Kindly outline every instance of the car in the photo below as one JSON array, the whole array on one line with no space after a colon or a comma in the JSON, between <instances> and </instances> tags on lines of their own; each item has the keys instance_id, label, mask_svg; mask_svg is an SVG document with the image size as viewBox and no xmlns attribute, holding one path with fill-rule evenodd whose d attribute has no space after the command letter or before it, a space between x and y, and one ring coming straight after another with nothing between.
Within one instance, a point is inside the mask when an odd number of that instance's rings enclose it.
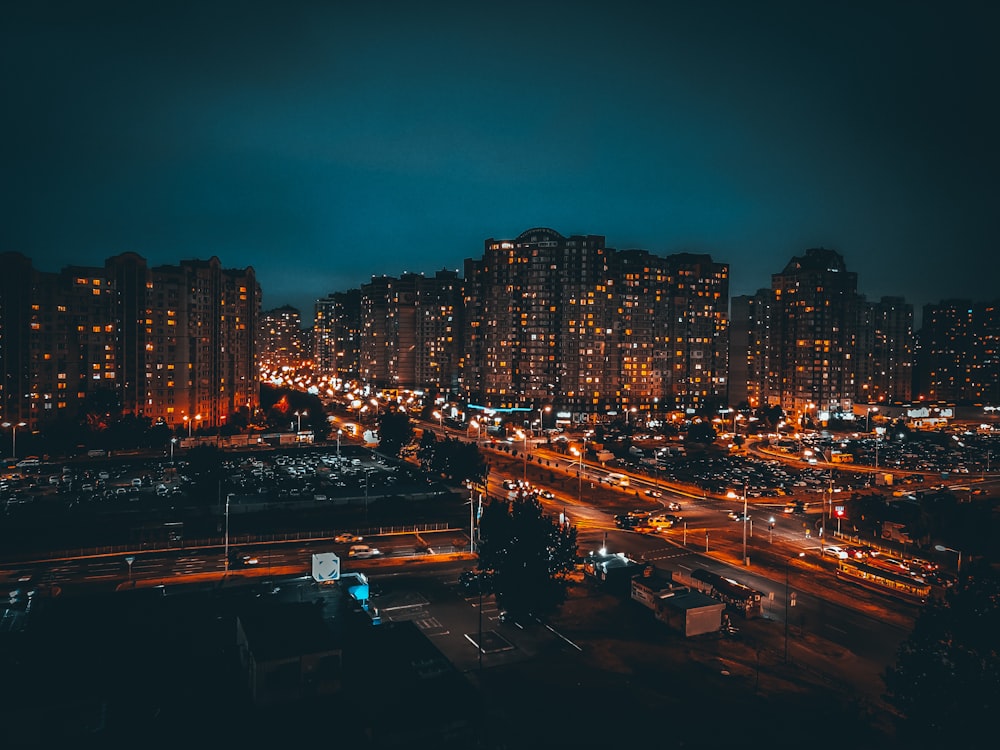
<instances>
[{"instance_id":1,"label":"car","mask_svg":"<svg viewBox=\"0 0 1000 750\"><path fill-rule=\"evenodd\" d=\"M742 522L748 521L750 517L742 512L733 511L729 511L727 515L730 520Z\"/></svg>"},{"instance_id":2,"label":"car","mask_svg":"<svg viewBox=\"0 0 1000 750\"><path fill-rule=\"evenodd\" d=\"M670 511L679 511L682 509L680 504L674 501L670 501L665 504L665 508Z\"/></svg>"},{"instance_id":3,"label":"car","mask_svg":"<svg viewBox=\"0 0 1000 750\"><path fill-rule=\"evenodd\" d=\"M259 560L256 556L249 554L236 552L230 555L232 566L237 568L254 566L259 564Z\"/></svg>"},{"instance_id":4,"label":"car","mask_svg":"<svg viewBox=\"0 0 1000 750\"><path fill-rule=\"evenodd\" d=\"M381 555L380 549L366 545L359 545L358 544L350 546L348 553L348 558L365 559Z\"/></svg>"},{"instance_id":5,"label":"car","mask_svg":"<svg viewBox=\"0 0 1000 750\"><path fill-rule=\"evenodd\" d=\"M835 545L827 545L822 548L823 555L835 557L839 559L847 559L849 555L842 547Z\"/></svg>"},{"instance_id":6,"label":"car","mask_svg":"<svg viewBox=\"0 0 1000 750\"><path fill-rule=\"evenodd\" d=\"M334 541L338 543L347 543L349 544L363 541L363 537L349 532L344 532L334 537Z\"/></svg>"},{"instance_id":7,"label":"car","mask_svg":"<svg viewBox=\"0 0 1000 750\"><path fill-rule=\"evenodd\" d=\"M653 489L649 489L644 492L648 497L658 498L662 497L662 492Z\"/></svg>"},{"instance_id":8,"label":"car","mask_svg":"<svg viewBox=\"0 0 1000 750\"><path fill-rule=\"evenodd\" d=\"M871 547L863 546L852 546L845 549L848 557L854 559L863 559L873 554L873 551Z\"/></svg>"},{"instance_id":9,"label":"car","mask_svg":"<svg viewBox=\"0 0 1000 750\"><path fill-rule=\"evenodd\" d=\"M554 499L555 497L554 493L548 490L543 489L538 492L540 496L546 499Z\"/></svg>"}]
</instances>

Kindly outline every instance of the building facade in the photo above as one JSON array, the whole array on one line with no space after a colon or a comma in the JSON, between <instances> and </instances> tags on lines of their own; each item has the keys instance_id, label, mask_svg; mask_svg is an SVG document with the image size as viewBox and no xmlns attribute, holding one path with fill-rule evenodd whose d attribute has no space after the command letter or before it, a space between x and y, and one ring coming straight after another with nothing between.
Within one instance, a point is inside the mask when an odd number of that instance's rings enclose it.
<instances>
[{"instance_id":1,"label":"building facade","mask_svg":"<svg viewBox=\"0 0 1000 750\"><path fill-rule=\"evenodd\" d=\"M111 411L145 417L177 427L220 426L237 410L256 410L259 399L256 342L261 293L252 269L223 269L218 259L184 261L176 266L149 267L143 258L131 252L109 258L103 267L67 267L55 273L36 270L29 259L17 253L6 253L1 260L10 271L0 284L0 315L3 321L0 356L3 379L2 405L4 421L23 422L35 431L89 402L99 402Z\"/></svg>"}]
</instances>

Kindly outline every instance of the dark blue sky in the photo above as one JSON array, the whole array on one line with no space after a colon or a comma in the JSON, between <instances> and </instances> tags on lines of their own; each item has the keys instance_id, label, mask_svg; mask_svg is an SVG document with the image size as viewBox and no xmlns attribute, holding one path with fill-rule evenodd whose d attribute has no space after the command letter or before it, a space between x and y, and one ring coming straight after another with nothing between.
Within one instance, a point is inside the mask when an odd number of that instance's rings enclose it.
<instances>
[{"instance_id":1,"label":"dark blue sky","mask_svg":"<svg viewBox=\"0 0 1000 750\"><path fill-rule=\"evenodd\" d=\"M100 264L110 255L134 250L156 264L217 255L226 267L255 266L268 308L293 303L309 318L315 298L363 284L374 275L462 268L464 258L481 256L485 238L509 238L538 225L569 234L604 234L610 247L703 252L731 265L733 294L752 293L809 246L841 251L868 298L899 294L917 306L955 296L987 301L998 297L999 58L997 3L664 1L564 2L190 2L34 0L0 10L0 72L4 113L0 119L0 249L24 252L44 271L70 264Z\"/></svg>"}]
</instances>

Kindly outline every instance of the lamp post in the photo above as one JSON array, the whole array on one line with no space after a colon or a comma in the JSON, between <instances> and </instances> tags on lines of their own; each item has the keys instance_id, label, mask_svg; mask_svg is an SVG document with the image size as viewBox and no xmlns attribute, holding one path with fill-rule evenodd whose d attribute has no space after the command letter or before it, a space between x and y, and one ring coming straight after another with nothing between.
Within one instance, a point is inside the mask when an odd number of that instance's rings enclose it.
<instances>
[{"instance_id":1,"label":"lamp post","mask_svg":"<svg viewBox=\"0 0 1000 750\"><path fill-rule=\"evenodd\" d=\"M539 426L538 431L540 435L543 430L544 425L543 420L543 416L544 412L551 411L551 405L543 407L539 407Z\"/></svg>"},{"instance_id":2,"label":"lamp post","mask_svg":"<svg viewBox=\"0 0 1000 750\"><path fill-rule=\"evenodd\" d=\"M225 537L224 546L225 552L224 565L225 572L228 573L229 569L229 517L230 501L234 493L228 493L226 498L225 513Z\"/></svg>"},{"instance_id":3,"label":"lamp post","mask_svg":"<svg viewBox=\"0 0 1000 750\"><path fill-rule=\"evenodd\" d=\"M522 431L517 431L516 436L523 439L524 466L523 473L523 478L526 483L527 452L527 433Z\"/></svg>"},{"instance_id":4,"label":"lamp post","mask_svg":"<svg viewBox=\"0 0 1000 750\"><path fill-rule=\"evenodd\" d=\"M174 466L174 452L175 446L178 441L177 437L170 437L170 457L171 465Z\"/></svg>"},{"instance_id":5,"label":"lamp post","mask_svg":"<svg viewBox=\"0 0 1000 750\"><path fill-rule=\"evenodd\" d=\"M878 412L878 407L868 407L866 410L866 433L870 431L870 417L872 411Z\"/></svg>"},{"instance_id":6,"label":"lamp post","mask_svg":"<svg viewBox=\"0 0 1000 750\"><path fill-rule=\"evenodd\" d=\"M337 458L340 459L340 453L341 437L343 433L343 429L338 429L336 434L337 436Z\"/></svg>"},{"instance_id":7,"label":"lamp post","mask_svg":"<svg viewBox=\"0 0 1000 750\"><path fill-rule=\"evenodd\" d=\"M747 484L744 480L743 489L743 560L745 565L749 565L749 559L747 555L747 525L748 521L747 488Z\"/></svg>"},{"instance_id":8,"label":"lamp post","mask_svg":"<svg viewBox=\"0 0 1000 750\"><path fill-rule=\"evenodd\" d=\"M17 458L16 445L16 432L18 427L23 427L28 424L22 421L17 423L5 422L2 423L3 428L12 428L12 457Z\"/></svg>"},{"instance_id":9,"label":"lamp post","mask_svg":"<svg viewBox=\"0 0 1000 750\"><path fill-rule=\"evenodd\" d=\"M958 574L961 574L962 558L962 553L960 550L952 548L942 545L935 545L934 548L937 551L949 551L957 553L957 570Z\"/></svg>"},{"instance_id":10,"label":"lamp post","mask_svg":"<svg viewBox=\"0 0 1000 750\"><path fill-rule=\"evenodd\" d=\"M477 439L476 443L477 447L481 441L481 423L477 420L470 420L469 425L477 430Z\"/></svg>"},{"instance_id":11,"label":"lamp post","mask_svg":"<svg viewBox=\"0 0 1000 750\"><path fill-rule=\"evenodd\" d=\"M574 447L570 450L578 456L578 504L582 504L582 476L583 452Z\"/></svg>"},{"instance_id":12,"label":"lamp post","mask_svg":"<svg viewBox=\"0 0 1000 750\"><path fill-rule=\"evenodd\" d=\"M785 601L784 634L784 660L786 664L788 660L788 612L789 606L795 606L795 601L789 602L790 598L789 589L789 568L790 564L795 558L786 558L785 567ZM800 558L805 556L805 552L801 552L796 556Z\"/></svg>"},{"instance_id":13,"label":"lamp post","mask_svg":"<svg viewBox=\"0 0 1000 750\"><path fill-rule=\"evenodd\" d=\"M439 411L434 411L431 415L439 421L439 428L443 433L443 414Z\"/></svg>"},{"instance_id":14,"label":"lamp post","mask_svg":"<svg viewBox=\"0 0 1000 750\"><path fill-rule=\"evenodd\" d=\"M301 420L303 416L308 416L308 410L304 410L302 411L295 411L293 415L297 417L297 432L301 432Z\"/></svg>"}]
</instances>

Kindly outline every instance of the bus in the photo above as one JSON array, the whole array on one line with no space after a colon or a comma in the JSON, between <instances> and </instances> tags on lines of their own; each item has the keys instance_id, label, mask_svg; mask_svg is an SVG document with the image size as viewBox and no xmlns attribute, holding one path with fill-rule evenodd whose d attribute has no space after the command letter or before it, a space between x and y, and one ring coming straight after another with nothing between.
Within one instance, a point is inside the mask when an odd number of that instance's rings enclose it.
<instances>
[{"instance_id":1,"label":"bus","mask_svg":"<svg viewBox=\"0 0 1000 750\"><path fill-rule=\"evenodd\" d=\"M608 482L610 484L622 487L628 487L630 483L629 476L617 473L608 473Z\"/></svg>"},{"instance_id":2,"label":"bus","mask_svg":"<svg viewBox=\"0 0 1000 750\"><path fill-rule=\"evenodd\" d=\"M896 572L856 560L844 559L838 561L837 577L877 592L894 596L919 604L926 602L931 592L931 586L925 582L916 579L902 571Z\"/></svg>"},{"instance_id":3,"label":"bus","mask_svg":"<svg viewBox=\"0 0 1000 750\"><path fill-rule=\"evenodd\" d=\"M761 593L733 579L725 577L704 569L697 569L690 574L692 578L707 585L709 595L725 603L727 607L748 619L759 617L763 614L763 598Z\"/></svg>"}]
</instances>

